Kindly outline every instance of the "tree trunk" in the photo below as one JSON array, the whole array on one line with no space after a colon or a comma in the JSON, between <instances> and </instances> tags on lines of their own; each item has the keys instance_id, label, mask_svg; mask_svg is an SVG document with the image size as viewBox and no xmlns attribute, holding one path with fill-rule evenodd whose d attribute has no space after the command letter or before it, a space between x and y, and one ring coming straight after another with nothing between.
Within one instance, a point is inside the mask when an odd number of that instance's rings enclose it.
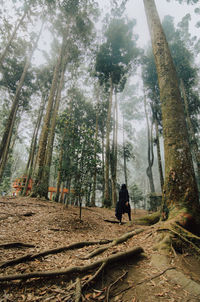
<instances>
[{"instance_id":1,"label":"tree trunk","mask_svg":"<svg viewBox=\"0 0 200 302\"><path fill-rule=\"evenodd\" d=\"M127 168L127 162L125 148L125 139L124 124L124 116L123 119L123 152L124 168L124 175L126 187L128 187L128 183Z\"/></svg>"},{"instance_id":2,"label":"tree trunk","mask_svg":"<svg viewBox=\"0 0 200 302\"><path fill-rule=\"evenodd\" d=\"M16 35L17 31L22 24L22 23L26 16L28 12L28 9L26 9L25 8L24 13L22 16L17 22L14 28L13 32L10 37L5 48L0 56L0 69L2 66L2 64L4 60L5 56L6 56L10 46Z\"/></svg>"},{"instance_id":3,"label":"tree trunk","mask_svg":"<svg viewBox=\"0 0 200 302\"><path fill-rule=\"evenodd\" d=\"M144 92L144 104L145 114L147 125L147 131L148 149L148 166L146 170L146 174L147 174L149 181L151 194L155 192L155 189L153 177L152 168L154 160L153 147L152 133L153 127L153 123L152 121L151 128L151 132L150 129L148 115L147 111L147 107L146 96Z\"/></svg>"},{"instance_id":4,"label":"tree trunk","mask_svg":"<svg viewBox=\"0 0 200 302\"><path fill-rule=\"evenodd\" d=\"M98 92L97 101L96 118L95 134L94 149L94 167L93 182L92 189L91 206L95 207L96 195L96 188L97 170L97 149L98 131L99 113L99 94ZM97 89L99 89L98 87Z\"/></svg>"},{"instance_id":5,"label":"tree trunk","mask_svg":"<svg viewBox=\"0 0 200 302\"><path fill-rule=\"evenodd\" d=\"M195 136L194 130L189 113L188 103L187 96L184 85L183 81L181 78L180 85L183 97L185 108L186 118L188 129L190 136L190 140L191 146L193 153L195 162L197 166L197 173L198 183L199 191L200 189L200 152L198 146L197 140Z\"/></svg>"},{"instance_id":6,"label":"tree trunk","mask_svg":"<svg viewBox=\"0 0 200 302\"><path fill-rule=\"evenodd\" d=\"M181 99L176 72L165 35L162 28L156 8L154 0L143 0L151 37L158 77L160 92L163 126L164 145L165 155L165 178L163 199L170 211L169 213L169 217L176 215L180 212L179 221L184 226L188 223L187 227L192 228L190 222L195 218L197 218L200 212L199 205L198 191L195 176L192 160L183 106ZM190 218L187 219L183 216L190 214Z\"/></svg>"},{"instance_id":7,"label":"tree trunk","mask_svg":"<svg viewBox=\"0 0 200 302\"><path fill-rule=\"evenodd\" d=\"M156 116L155 119L155 123L156 135L156 139L157 155L158 163L159 175L160 179L161 191L163 191L164 181L163 173L162 164L161 156L160 147L159 133L158 126L158 122Z\"/></svg>"},{"instance_id":8,"label":"tree trunk","mask_svg":"<svg viewBox=\"0 0 200 302\"><path fill-rule=\"evenodd\" d=\"M39 143L39 147L37 157L37 161L36 168L37 170L35 179L34 184L32 190L31 196L34 197L38 196L47 198L46 189L46 187L42 184L41 180L44 172L45 166L45 161L47 142L48 138L50 121L52 112L53 104L57 86L59 74L60 72L60 67L62 55L62 46L60 50L60 51L54 71L53 78L50 91L46 112L44 119L44 122L41 134Z\"/></svg>"},{"instance_id":9,"label":"tree trunk","mask_svg":"<svg viewBox=\"0 0 200 302\"><path fill-rule=\"evenodd\" d=\"M11 138L12 138L12 134L15 122L18 109L20 100L20 95L24 80L30 64L33 54L36 48L43 29L43 24L41 28L41 29L30 53L26 61L23 72L22 74L18 85L16 91L12 105L8 119L6 124L1 143L0 148L0 171L1 169L0 176L0 180L1 180L6 162L9 150Z\"/></svg>"},{"instance_id":10,"label":"tree trunk","mask_svg":"<svg viewBox=\"0 0 200 302\"><path fill-rule=\"evenodd\" d=\"M104 136L104 131L102 131L102 200L103 200L105 193L105 151Z\"/></svg>"},{"instance_id":11,"label":"tree trunk","mask_svg":"<svg viewBox=\"0 0 200 302\"><path fill-rule=\"evenodd\" d=\"M105 183L104 202L104 206L109 207L111 206L110 194L109 185L109 176L110 158L110 131L111 113L112 103L113 87L112 78L110 78L110 90L109 103L107 116L106 127L106 147L105 166Z\"/></svg>"},{"instance_id":12,"label":"tree trunk","mask_svg":"<svg viewBox=\"0 0 200 302\"><path fill-rule=\"evenodd\" d=\"M55 104L52 116L50 132L49 134L47 148L46 147L45 163L45 167L46 167L43 174L43 180L42 178L44 193L43 191L44 196L48 197L48 191L50 174L50 170L52 158L53 146L55 136L55 132L56 122L59 106L60 103L61 93L63 87L64 81L65 67L63 67L61 75L57 93L56 97Z\"/></svg>"},{"instance_id":13,"label":"tree trunk","mask_svg":"<svg viewBox=\"0 0 200 302\"><path fill-rule=\"evenodd\" d=\"M42 102L40 107L37 121L35 127L32 139L29 155L29 157L26 168L25 173L26 177L27 175L25 186L23 191L23 195L26 195L29 181L32 176L33 172L33 168L34 160L36 152L36 148L37 144L38 134L40 127L43 115L45 104L45 97L43 93L42 98Z\"/></svg>"},{"instance_id":14,"label":"tree trunk","mask_svg":"<svg viewBox=\"0 0 200 302\"><path fill-rule=\"evenodd\" d=\"M64 151L64 142L65 138L68 125L66 123L65 125L64 131L63 133L62 140L60 148L59 160L58 167L57 179L56 192L55 201L58 202L59 202L60 189L62 180L62 170L63 170L62 166Z\"/></svg>"},{"instance_id":15,"label":"tree trunk","mask_svg":"<svg viewBox=\"0 0 200 302\"><path fill-rule=\"evenodd\" d=\"M112 190L112 206L116 207L117 199L116 185L117 181L117 144L118 126L118 111L117 94L115 89L115 104L113 110L113 118L114 122L113 131L113 136L112 153L111 172Z\"/></svg>"}]
</instances>

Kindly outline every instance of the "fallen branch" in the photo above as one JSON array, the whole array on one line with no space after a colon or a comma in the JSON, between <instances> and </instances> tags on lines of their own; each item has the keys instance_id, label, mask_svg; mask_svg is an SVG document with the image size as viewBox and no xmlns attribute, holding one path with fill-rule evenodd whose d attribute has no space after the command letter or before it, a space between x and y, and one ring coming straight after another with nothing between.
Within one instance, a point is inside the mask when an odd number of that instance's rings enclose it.
<instances>
[{"instance_id":1,"label":"fallen branch","mask_svg":"<svg viewBox=\"0 0 200 302\"><path fill-rule=\"evenodd\" d=\"M70 276L74 274L84 273L97 267L106 261L106 265L110 264L114 262L119 261L126 259L131 256L137 256L144 252L144 250L140 247L136 247L123 252L121 252L102 259L100 259L93 263L83 266L77 266L71 267L66 270L39 272L38 271L30 273L24 274L8 275L4 276L0 276L0 282L6 281L17 280L25 280L35 278L44 278L55 277L64 275L66 276Z\"/></svg>"},{"instance_id":2,"label":"fallen branch","mask_svg":"<svg viewBox=\"0 0 200 302\"><path fill-rule=\"evenodd\" d=\"M89 259L101 253L102 253L109 248L126 241L127 240L135 235L136 235L144 231L144 229L140 229L130 232L127 233L118 238L114 239L109 245L103 246L99 248L96 249L92 252L86 256L81 258L83 260Z\"/></svg>"},{"instance_id":3,"label":"fallen branch","mask_svg":"<svg viewBox=\"0 0 200 302\"><path fill-rule=\"evenodd\" d=\"M46 256L47 255L58 253L69 250L79 248L83 248L81 247L92 245L109 243L111 241L109 240L102 240L98 241L94 241L82 242L74 243L70 245L56 248L48 250L43 251L38 253L32 254L28 254L12 260L10 260L1 264L0 267L1 268L3 268L20 263L26 261L31 261L37 258Z\"/></svg>"}]
</instances>

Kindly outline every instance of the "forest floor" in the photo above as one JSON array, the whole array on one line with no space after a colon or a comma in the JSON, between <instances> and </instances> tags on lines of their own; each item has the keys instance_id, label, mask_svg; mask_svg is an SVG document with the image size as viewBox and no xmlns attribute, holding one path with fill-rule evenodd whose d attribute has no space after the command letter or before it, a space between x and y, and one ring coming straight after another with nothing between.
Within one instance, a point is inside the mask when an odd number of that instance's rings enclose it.
<instances>
[{"instance_id":1,"label":"forest floor","mask_svg":"<svg viewBox=\"0 0 200 302\"><path fill-rule=\"evenodd\" d=\"M69 294L78 275L37 278L22 280L0 281L0 301L4 302L15 301L48 301L52 302L63 301L114 301L141 302L168 301L173 302L200 301L200 297L171 277L174 269L182 273L195 284L200 285L200 261L191 254L178 254L174 251L170 256L170 265L161 269L154 265L152 261L152 255L157 257L157 253L153 248L156 236L156 226L143 226L135 224L134 220L148 213L143 210L132 211L132 223L128 222L127 213L123 217L123 224L113 223L104 220L116 221L114 209L94 208L82 208L82 220L79 219L79 208L42 200L24 197L9 198L1 196L0 201L0 277L10 275L27 274L27 273L65 270L73 266L84 266L102 258L106 258L134 247L139 246L144 249L144 253L139 256L133 256L109 265L104 268L97 278L89 283L82 292L82 296L80 300L77 291L76 296ZM84 246L80 248L45 255L14 264L9 261L28 254L34 255L43 251L70 245L79 242L97 241L105 239L112 240L130 232L140 230L142 227L143 231L133 236L124 242L111 246L101 254L86 260L81 259L97 248L100 244ZM98 269L97 268L80 276L82 282L86 282Z\"/></svg>"}]
</instances>

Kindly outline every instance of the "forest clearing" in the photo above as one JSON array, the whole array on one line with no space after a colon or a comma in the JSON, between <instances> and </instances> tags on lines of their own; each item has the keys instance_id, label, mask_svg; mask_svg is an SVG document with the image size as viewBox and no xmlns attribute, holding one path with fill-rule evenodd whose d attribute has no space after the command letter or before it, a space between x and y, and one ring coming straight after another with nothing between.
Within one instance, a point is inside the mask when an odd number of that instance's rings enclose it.
<instances>
[{"instance_id":1,"label":"forest clearing","mask_svg":"<svg viewBox=\"0 0 200 302\"><path fill-rule=\"evenodd\" d=\"M134 221L148 213L144 210L132 211L133 221L129 223L127 217L123 216L123 224L107 222L116 221L114 209L96 208L83 208L82 220L79 219L79 208L72 206L67 207L63 204L24 197L19 198L1 198L0 203L1 239L0 252L1 266L0 281L0 301L49 301L53 302L64 301L95 301L152 302L156 301L195 302L200 301L200 261L193 253L189 254L187 249L180 254L174 250L170 255L168 263L163 263L160 257L161 253L154 249L157 230L160 225L146 226L139 225ZM107 265L100 270L101 264L90 270L67 274L34 278L29 278L22 280L15 278L9 281L3 281L1 277L18 276L40 272L64 271L72 267L83 267L102 259L107 259L112 256L137 247L141 247L144 252L130 256ZM109 243L100 244L100 243L86 245L86 243L120 238L125 234L129 234L134 231L137 233L123 242L108 247ZM91 253L103 246L107 246L107 250L90 258ZM84 246L68 249L73 244L82 242ZM31 259L20 258L26 255L36 255ZM81 283L80 298L77 283L78 279ZM15 263L11 261L15 259L22 259ZM67 250L58 250L63 247ZM96 278L90 279L96 274ZM43 251L47 252L40 255ZM157 261L153 260L153 256Z\"/></svg>"}]
</instances>

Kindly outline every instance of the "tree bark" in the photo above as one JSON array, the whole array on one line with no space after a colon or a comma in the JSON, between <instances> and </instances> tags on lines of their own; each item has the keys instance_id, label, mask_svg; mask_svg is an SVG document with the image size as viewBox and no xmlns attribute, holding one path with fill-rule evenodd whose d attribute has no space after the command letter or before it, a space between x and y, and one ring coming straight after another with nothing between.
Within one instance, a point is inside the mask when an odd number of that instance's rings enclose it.
<instances>
[{"instance_id":1,"label":"tree bark","mask_svg":"<svg viewBox=\"0 0 200 302\"><path fill-rule=\"evenodd\" d=\"M160 179L161 191L163 191L164 181L163 173L162 164L161 156L160 145L159 135L158 124L157 117L155 117L154 122L155 122L156 136L156 141L157 153L158 165L159 175Z\"/></svg>"},{"instance_id":2,"label":"tree bark","mask_svg":"<svg viewBox=\"0 0 200 302\"><path fill-rule=\"evenodd\" d=\"M147 125L147 132L148 150L148 166L146 170L146 174L147 174L149 181L151 194L155 192L154 180L153 179L152 167L154 162L153 145L152 135L153 125L153 121L151 127L151 132L150 129L148 115L147 111L147 107L146 96L144 92L144 104L145 114Z\"/></svg>"},{"instance_id":3,"label":"tree bark","mask_svg":"<svg viewBox=\"0 0 200 302\"><path fill-rule=\"evenodd\" d=\"M179 213L180 213L180 219L182 224L188 223L193 219L192 218L184 219L185 223L181 220L185 214L190 213L192 217L197 218L200 212L199 205L198 191L195 176L192 160L183 106L179 89L177 76L170 52L168 44L159 19L154 0L143 0L151 37L157 72L159 85L163 125L164 146L165 154L165 179L163 199L170 210L170 217ZM192 227L191 224L187 226Z\"/></svg>"}]
</instances>

